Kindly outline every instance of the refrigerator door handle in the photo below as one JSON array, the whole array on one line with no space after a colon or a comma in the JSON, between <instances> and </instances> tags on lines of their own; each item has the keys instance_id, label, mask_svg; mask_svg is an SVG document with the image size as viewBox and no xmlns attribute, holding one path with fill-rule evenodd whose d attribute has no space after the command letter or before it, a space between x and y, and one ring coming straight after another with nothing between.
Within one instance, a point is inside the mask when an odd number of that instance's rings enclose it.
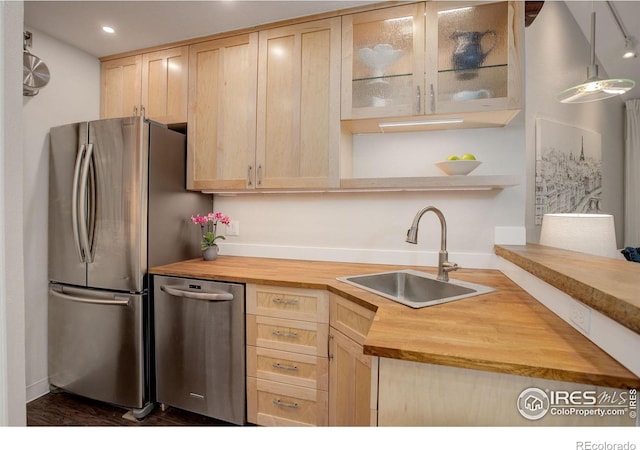
<instances>
[{"instance_id":1,"label":"refrigerator door handle","mask_svg":"<svg viewBox=\"0 0 640 450\"><path fill-rule=\"evenodd\" d=\"M94 304L104 305L119 306L129 306L129 297L121 296L115 295L113 300L109 299L104 299L81 297L64 293L54 289L49 289L50 295L64 299L81 303Z\"/></svg>"},{"instance_id":2,"label":"refrigerator door handle","mask_svg":"<svg viewBox=\"0 0 640 450\"><path fill-rule=\"evenodd\" d=\"M211 301L226 301L233 300L234 297L232 293L221 291L212 291L200 293L176 288L165 285L161 285L160 289L168 294L173 296L180 297L202 300Z\"/></svg>"},{"instance_id":3,"label":"refrigerator door handle","mask_svg":"<svg viewBox=\"0 0 640 450\"><path fill-rule=\"evenodd\" d=\"M82 144L77 152L73 175L72 194L72 206L71 210L72 218L72 228L75 245L81 262L85 262L83 251L80 242L78 224L78 208L79 200L78 195L79 181L82 161L86 148L85 144Z\"/></svg>"},{"instance_id":4,"label":"refrigerator door handle","mask_svg":"<svg viewBox=\"0 0 640 450\"><path fill-rule=\"evenodd\" d=\"M83 162L82 167L79 184L80 185L78 213L79 217L79 230L81 246L84 254L85 262L89 263L93 261L89 239L87 220L87 190L88 186L89 170L91 166L93 151L93 143L88 143L87 148L86 155Z\"/></svg>"}]
</instances>

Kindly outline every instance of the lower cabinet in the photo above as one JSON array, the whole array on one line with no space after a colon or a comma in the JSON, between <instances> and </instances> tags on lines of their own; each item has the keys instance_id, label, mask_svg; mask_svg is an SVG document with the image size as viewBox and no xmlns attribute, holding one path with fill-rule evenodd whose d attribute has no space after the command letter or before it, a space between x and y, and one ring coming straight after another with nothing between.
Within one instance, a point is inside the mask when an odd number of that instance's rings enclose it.
<instances>
[{"instance_id":1,"label":"lower cabinet","mask_svg":"<svg viewBox=\"0 0 640 450\"><path fill-rule=\"evenodd\" d=\"M377 367L375 363L378 358L363 354L363 347L333 328L330 328L330 357L329 426L377 426Z\"/></svg>"},{"instance_id":2,"label":"lower cabinet","mask_svg":"<svg viewBox=\"0 0 640 450\"><path fill-rule=\"evenodd\" d=\"M266 426L377 426L378 358L363 354L363 345L375 312L329 292L320 290L248 284L246 289L247 377L247 420L251 423Z\"/></svg>"},{"instance_id":3,"label":"lower cabinet","mask_svg":"<svg viewBox=\"0 0 640 450\"><path fill-rule=\"evenodd\" d=\"M378 357L363 354L363 344L375 312L367 309L334 294L330 294L329 391L329 426L377 426Z\"/></svg>"},{"instance_id":4,"label":"lower cabinet","mask_svg":"<svg viewBox=\"0 0 640 450\"><path fill-rule=\"evenodd\" d=\"M247 372L247 421L258 425L269 426L328 426L328 320L329 312L328 291L248 284L246 292Z\"/></svg>"}]
</instances>

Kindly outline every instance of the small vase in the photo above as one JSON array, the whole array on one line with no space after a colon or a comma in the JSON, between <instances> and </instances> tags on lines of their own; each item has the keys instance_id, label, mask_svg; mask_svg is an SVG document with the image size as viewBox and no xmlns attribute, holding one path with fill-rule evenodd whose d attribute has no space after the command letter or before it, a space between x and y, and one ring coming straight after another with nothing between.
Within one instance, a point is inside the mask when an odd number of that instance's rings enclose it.
<instances>
[{"instance_id":1,"label":"small vase","mask_svg":"<svg viewBox=\"0 0 640 450\"><path fill-rule=\"evenodd\" d=\"M218 251L218 249L217 245L212 245L214 246L209 247L205 250L203 250L203 259L207 261L211 261L216 260Z\"/></svg>"}]
</instances>

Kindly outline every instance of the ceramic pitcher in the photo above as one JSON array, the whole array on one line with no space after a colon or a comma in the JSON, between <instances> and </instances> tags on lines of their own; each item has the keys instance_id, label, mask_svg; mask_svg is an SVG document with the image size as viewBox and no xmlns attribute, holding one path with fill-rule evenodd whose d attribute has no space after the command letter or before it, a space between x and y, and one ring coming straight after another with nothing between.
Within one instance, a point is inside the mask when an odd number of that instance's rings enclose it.
<instances>
[{"instance_id":1,"label":"ceramic pitcher","mask_svg":"<svg viewBox=\"0 0 640 450\"><path fill-rule=\"evenodd\" d=\"M450 37L455 41L455 45L452 56L452 62L454 69L473 69L479 67L484 61L487 56L493 49L497 43L497 33L493 30L489 30L482 32L474 31L464 32L456 31ZM493 41L487 50L483 51L482 47L483 39L487 35L493 37Z\"/></svg>"}]
</instances>

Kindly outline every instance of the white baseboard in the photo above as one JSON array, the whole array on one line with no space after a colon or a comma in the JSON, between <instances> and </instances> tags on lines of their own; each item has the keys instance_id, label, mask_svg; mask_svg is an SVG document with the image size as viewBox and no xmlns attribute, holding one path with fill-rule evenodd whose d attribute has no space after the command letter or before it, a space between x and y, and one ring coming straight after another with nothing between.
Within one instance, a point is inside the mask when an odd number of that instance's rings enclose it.
<instances>
[{"instance_id":1,"label":"white baseboard","mask_svg":"<svg viewBox=\"0 0 640 450\"><path fill-rule=\"evenodd\" d=\"M530 294L537 300L573 327L637 376L640 376L640 360L637 349L640 348L640 334L634 332L614 320L591 308L505 259L498 257L499 269L509 278Z\"/></svg>"},{"instance_id":2,"label":"white baseboard","mask_svg":"<svg viewBox=\"0 0 640 450\"><path fill-rule=\"evenodd\" d=\"M32 401L40 397L49 393L49 386L48 379L43 379L26 387L26 399L27 403Z\"/></svg>"}]
</instances>

